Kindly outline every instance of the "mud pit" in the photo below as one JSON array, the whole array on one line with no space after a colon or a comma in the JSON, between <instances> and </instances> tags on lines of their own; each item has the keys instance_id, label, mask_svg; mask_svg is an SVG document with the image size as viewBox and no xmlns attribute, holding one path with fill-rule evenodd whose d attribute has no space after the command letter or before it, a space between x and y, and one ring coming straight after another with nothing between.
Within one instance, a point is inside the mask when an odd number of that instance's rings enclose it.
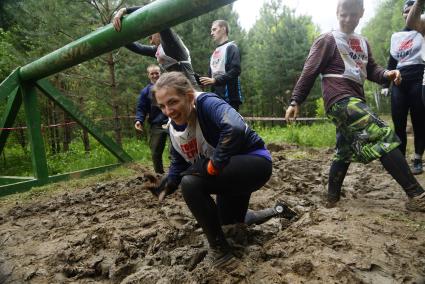
<instances>
[{"instance_id":1,"label":"mud pit","mask_svg":"<svg viewBox=\"0 0 425 284\"><path fill-rule=\"evenodd\" d=\"M273 177L263 189L253 195L250 208L260 209L273 205L278 198L284 200L299 212L299 218L291 223L283 219L275 218L263 224L250 227L247 247L242 251L241 264L238 269L230 273L209 270L203 260L206 253L205 241L199 228L186 207L179 192L160 204L144 187L142 173L129 180L96 184L70 193L58 192L52 197L42 197L29 202L4 206L0 211L0 283L236 283L425 283L425 214L407 212L404 208L404 194L376 162L366 167L362 165L351 165L344 187L345 196L337 208L325 209L323 199L326 186L326 178L332 151L302 150L296 147L272 145L274 164ZM420 183L425 184L423 176Z\"/></svg>"}]
</instances>

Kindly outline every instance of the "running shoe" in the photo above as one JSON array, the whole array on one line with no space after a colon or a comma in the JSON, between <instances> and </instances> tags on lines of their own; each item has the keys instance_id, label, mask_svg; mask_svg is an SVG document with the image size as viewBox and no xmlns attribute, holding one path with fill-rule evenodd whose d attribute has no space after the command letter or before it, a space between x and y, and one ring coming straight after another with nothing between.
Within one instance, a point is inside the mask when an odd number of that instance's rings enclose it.
<instances>
[{"instance_id":1,"label":"running shoe","mask_svg":"<svg viewBox=\"0 0 425 284\"><path fill-rule=\"evenodd\" d=\"M406 203L406 208L407 210L412 211L425 212L425 192L421 194L421 195L410 198L408 200Z\"/></svg>"}]
</instances>

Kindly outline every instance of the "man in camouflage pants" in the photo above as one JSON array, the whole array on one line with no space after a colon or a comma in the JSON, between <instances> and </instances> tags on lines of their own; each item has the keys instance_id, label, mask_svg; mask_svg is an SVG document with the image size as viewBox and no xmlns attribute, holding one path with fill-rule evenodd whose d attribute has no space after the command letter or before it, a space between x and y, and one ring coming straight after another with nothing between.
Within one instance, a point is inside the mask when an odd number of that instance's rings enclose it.
<instances>
[{"instance_id":1,"label":"man in camouflage pants","mask_svg":"<svg viewBox=\"0 0 425 284\"><path fill-rule=\"evenodd\" d=\"M337 150L329 172L329 178L327 207L334 207L340 198L341 188L349 166L352 161L367 163L379 158L384 167L400 185L408 197L406 208L412 211L425 211L425 192L412 174L404 156L398 148L400 141L389 126L388 126L374 114L366 104L363 86L366 79L381 84L387 81L393 81L397 85L402 82L399 70L386 70L376 64L372 56L369 45L365 38L360 35L353 33L364 13L363 0L339 0L337 7L337 17L339 24L339 30L334 31L323 34L314 42L304 66L303 71L294 89L291 99L291 102L284 117L288 120L297 116L299 112L299 106L306 98L314 84L316 77L320 74L322 78L322 89L326 112L337 128Z\"/></svg>"}]
</instances>

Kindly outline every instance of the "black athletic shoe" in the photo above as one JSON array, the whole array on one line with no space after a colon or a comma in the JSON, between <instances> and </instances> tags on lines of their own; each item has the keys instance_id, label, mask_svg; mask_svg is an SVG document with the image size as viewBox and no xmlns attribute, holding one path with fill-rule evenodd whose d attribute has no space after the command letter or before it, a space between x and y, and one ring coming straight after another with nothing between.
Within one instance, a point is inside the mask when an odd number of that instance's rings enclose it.
<instances>
[{"instance_id":1,"label":"black athletic shoe","mask_svg":"<svg viewBox=\"0 0 425 284\"><path fill-rule=\"evenodd\" d=\"M331 195L328 193L325 205L326 208L333 208L337 206L337 202L338 203L340 199L340 195Z\"/></svg>"},{"instance_id":2,"label":"black athletic shoe","mask_svg":"<svg viewBox=\"0 0 425 284\"><path fill-rule=\"evenodd\" d=\"M282 217L286 219L290 220L296 216L297 214L296 212L289 207L286 203L282 201L278 201L274 207L274 210L278 216Z\"/></svg>"},{"instance_id":3,"label":"black athletic shoe","mask_svg":"<svg viewBox=\"0 0 425 284\"><path fill-rule=\"evenodd\" d=\"M420 159L414 159L413 161L413 165L412 172L414 175L418 175L422 173L423 173L423 169L422 160Z\"/></svg>"},{"instance_id":4,"label":"black athletic shoe","mask_svg":"<svg viewBox=\"0 0 425 284\"><path fill-rule=\"evenodd\" d=\"M230 270L237 266L238 261L235 257L231 249L226 248L226 249L221 248L223 247L214 247L216 248L209 247L207 255L205 259L211 270L212 269L223 269L225 270L230 269Z\"/></svg>"},{"instance_id":5,"label":"black athletic shoe","mask_svg":"<svg viewBox=\"0 0 425 284\"><path fill-rule=\"evenodd\" d=\"M237 224L222 225L222 229L227 240L228 240L232 247L238 246L245 247L248 243L248 236L249 234L248 229L248 225L244 223L235 223Z\"/></svg>"},{"instance_id":6,"label":"black athletic shoe","mask_svg":"<svg viewBox=\"0 0 425 284\"><path fill-rule=\"evenodd\" d=\"M418 196L412 197L413 198L408 198L408 200L405 205L407 210L412 211L421 212L425 212L425 193L423 193Z\"/></svg>"},{"instance_id":7,"label":"black athletic shoe","mask_svg":"<svg viewBox=\"0 0 425 284\"><path fill-rule=\"evenodd\" d=\"M296 212L289 208L289 207L286 203L282 201L278 201L274 207L272 207L256 211L252 210L248 210L245 217L244 223L248 226L254 224L259 225L269 220L274 217L279 217L284 218L290 220L296 216Z\"/></svg>"}]
</instances>

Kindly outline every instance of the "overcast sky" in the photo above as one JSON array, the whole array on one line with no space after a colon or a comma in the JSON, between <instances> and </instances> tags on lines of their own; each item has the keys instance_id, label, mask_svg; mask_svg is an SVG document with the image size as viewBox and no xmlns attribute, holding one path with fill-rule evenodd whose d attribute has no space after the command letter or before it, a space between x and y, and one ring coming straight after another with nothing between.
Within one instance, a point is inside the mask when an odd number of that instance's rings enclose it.
<instances>
[{"instance_id":1,"label":"overcast sky","mask_svg":"<svg viewBox=\"0 0 425 284\"><path fill-rule=\"evenodd\" d=\"M338 0L283 0L284 5L297 10L296 11L296 15L311 15L314 23L318 24L323 32L329 31L337 28L336 13L336 5ZM238 12L240 24L245 30L249 30L258 18L260 9L266 0L237 0L234 4L234 10ZM374 15L374 11L379 1L377 0L364 0L365 10L365 15L361 20L356 32L360 33L362 26Z\"/></svg>"}]
</instances>

